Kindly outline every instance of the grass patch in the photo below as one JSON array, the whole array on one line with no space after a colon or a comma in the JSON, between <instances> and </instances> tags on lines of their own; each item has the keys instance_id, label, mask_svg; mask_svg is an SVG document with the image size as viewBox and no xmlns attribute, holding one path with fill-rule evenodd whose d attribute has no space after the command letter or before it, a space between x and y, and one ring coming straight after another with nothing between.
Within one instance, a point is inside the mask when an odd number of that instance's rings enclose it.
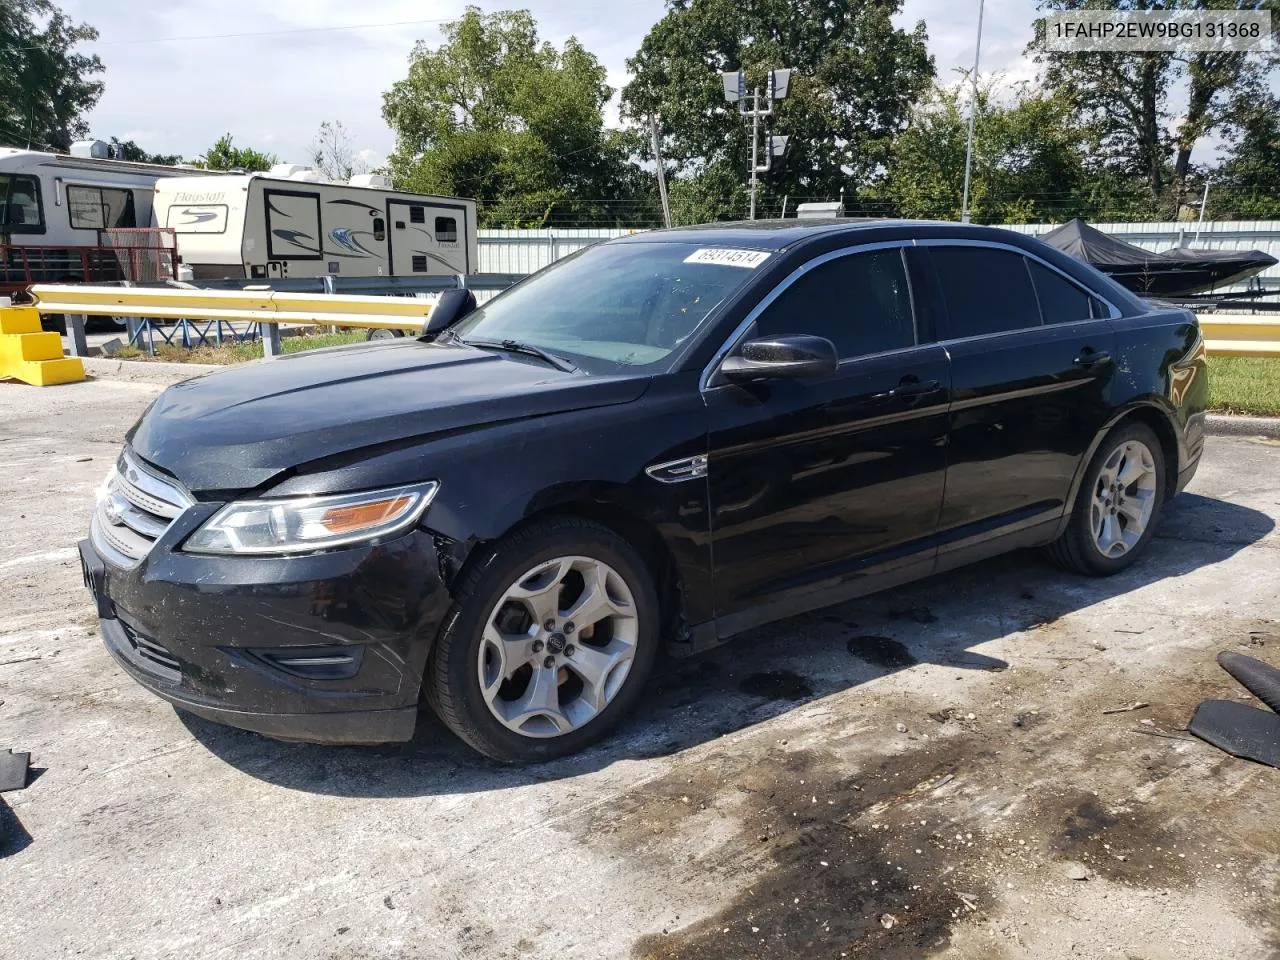
<instances>
[{"instance_id":1,"label":"grass patch","mask_svg":"<svg viewBox=\"0 0 1280 960\"><path fill-rule=\"evenodd\" d=\"M116 353L115 358L135 360L225 365L239 363L262 358L262 344L257 341L244 343L225 343L221 345L207 345L188 350L180 346L161 343L156 346L156 356L151 356L137 347L127 346ZM281 340L282 352L288 354L308 350L363 342L366 338L366 330L285 337Z\"/></svg>"},{"instance_id":2,"label":"grass patch","mask_svg":"<svg viewBox=\"0 0 1280 960\"><path fill-rule=\"evenodd\" d=\"M1259 415L1280 415L1280 358L1230 357L1208 357L1210 408L1217 412Z\"/></svg>"}]
</instances>

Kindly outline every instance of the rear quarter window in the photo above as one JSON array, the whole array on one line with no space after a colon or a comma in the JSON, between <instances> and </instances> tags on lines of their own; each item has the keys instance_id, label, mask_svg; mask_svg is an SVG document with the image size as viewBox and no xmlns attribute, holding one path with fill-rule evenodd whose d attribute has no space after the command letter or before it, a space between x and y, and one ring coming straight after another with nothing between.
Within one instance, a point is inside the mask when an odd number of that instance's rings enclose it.
<instances>
[{"instance_id":1,"label":"rear quarter window","mask_svg":"<svg viewBox=\"0 0 1280 960\"><path fill-rule=\"evenodd\" d=\"M1027 260L1045 324L1072 323L1106 315L1095 312L1094 299L1082 289L1059 274L1035 261Z\"/></svg>"}]
</instances>

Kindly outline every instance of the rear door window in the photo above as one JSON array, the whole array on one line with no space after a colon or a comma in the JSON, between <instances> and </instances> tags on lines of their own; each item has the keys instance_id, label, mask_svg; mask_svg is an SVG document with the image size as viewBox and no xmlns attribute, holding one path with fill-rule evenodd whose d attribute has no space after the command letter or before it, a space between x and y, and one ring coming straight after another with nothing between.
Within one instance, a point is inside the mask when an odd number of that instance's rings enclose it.
<instances>
[{"instance_id":1,"label":"rear door window","mask_svg":"<svg viewBox=\"0 0 1280 960\"><path fill-rule=\"evenodd\" d=\"M1085 291L1056 272L1033 260L1027 262L1032 276L1044 324L1073 323L1103 315L1094 313L1090 297Z\"/></svg>"},{"instance_id":2,"label":"rear door window","mask_svg":"<svg viewBox=\"0 0 1280 960\"><path fill-rule=\"evenodd\" d=\"M900 249L895 248L838 257L809 270L784 290L756 319L757 337L808 334L826 337L834 342L841 360L912 346L916 343L916 331L906 273Z\"/></svg>"},{"instance_id":3,"label":"rear door window","mask_svg":"<svg viewBox=\"0 0 1280 960\"><path fill-rule=\"evenodd\" d=\"M950 322L950 337L959 339L1041 326L1040 309L1024 257L1015 252L984 247L940 246L931 248L931 255Z\"/></svg>"}]
</instances>

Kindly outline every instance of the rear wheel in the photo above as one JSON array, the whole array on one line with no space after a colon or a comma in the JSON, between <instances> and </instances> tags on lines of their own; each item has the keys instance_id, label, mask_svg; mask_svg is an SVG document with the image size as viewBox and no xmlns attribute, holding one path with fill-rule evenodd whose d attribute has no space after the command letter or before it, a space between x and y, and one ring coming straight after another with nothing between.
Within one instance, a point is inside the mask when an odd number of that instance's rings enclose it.
<instances>
[{"instance_id":1,"label":"rear wheel","mask_svg":"<svg viewBox=\"0 0 1280 960\"><path fill-rule=\"evenodd\" d=\"M1140 423L1129 423L1118 428L1107 437L1091 462L1077 497L1070 522L1064 534L1048 548L1051 557L1064 567L1089 575L1108 575L1125 569L1135 561L1150 541L1160 518L1167 487L1165 462L1160 441L1150 428Z\"/></svg>"},{"instance_id":2,"label":"rear wheel","mask_svg":"<svg viewBox=\"0 0 1280 960\"><path fill-rule=\"evenodd\" d=\"M563 517L537 522L498 543L458 588L457 601L439 637L424 681L428 701L447 726L474 748L492 758L509 762L547 760L580 750L607 734L634 704L651 669L658 647L658 602L652 576L640 555L629 543L609 529L582 519Z\"/></svg>"}]
</instances>

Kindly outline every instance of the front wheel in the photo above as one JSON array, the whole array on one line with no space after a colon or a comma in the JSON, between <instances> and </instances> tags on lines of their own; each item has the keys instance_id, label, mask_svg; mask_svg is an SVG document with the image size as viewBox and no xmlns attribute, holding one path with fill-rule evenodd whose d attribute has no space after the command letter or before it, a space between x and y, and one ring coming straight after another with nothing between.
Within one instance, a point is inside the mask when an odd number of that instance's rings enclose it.
<instances>
[{"instance_id":1,"label":"front wheel","mask_svg":"<svg viewBox=\"0 0 1280 960\"><path fill-rule=\"evenodd\" d=\"M659 607L652 575L634 547L608 528L578 518L562 517L536 522L497 543L483 561L465 576L432 655L424 685L428 701L446 725L471 746L493 759L509 762L548 760L577 751L605 736L635 704L657 653Z\"/></svg>"},{"instance_id":2,"label":"front wheel","mask_svg":"<svg viewBox=\"0 0 1280 960\"><path fill-rule=\"evenodd\" d=\"M1148 426L1136 422L1122 425L1106 438L1091 462L1077 497L1069 525L1061 537L1049 547L1050 556L1062 566L1077 572L1098 576L1117 573L1132 564L1147 546L1159 521L1167 489L1166 467L1160 441Z\"/></svg>"}]
</instances>

